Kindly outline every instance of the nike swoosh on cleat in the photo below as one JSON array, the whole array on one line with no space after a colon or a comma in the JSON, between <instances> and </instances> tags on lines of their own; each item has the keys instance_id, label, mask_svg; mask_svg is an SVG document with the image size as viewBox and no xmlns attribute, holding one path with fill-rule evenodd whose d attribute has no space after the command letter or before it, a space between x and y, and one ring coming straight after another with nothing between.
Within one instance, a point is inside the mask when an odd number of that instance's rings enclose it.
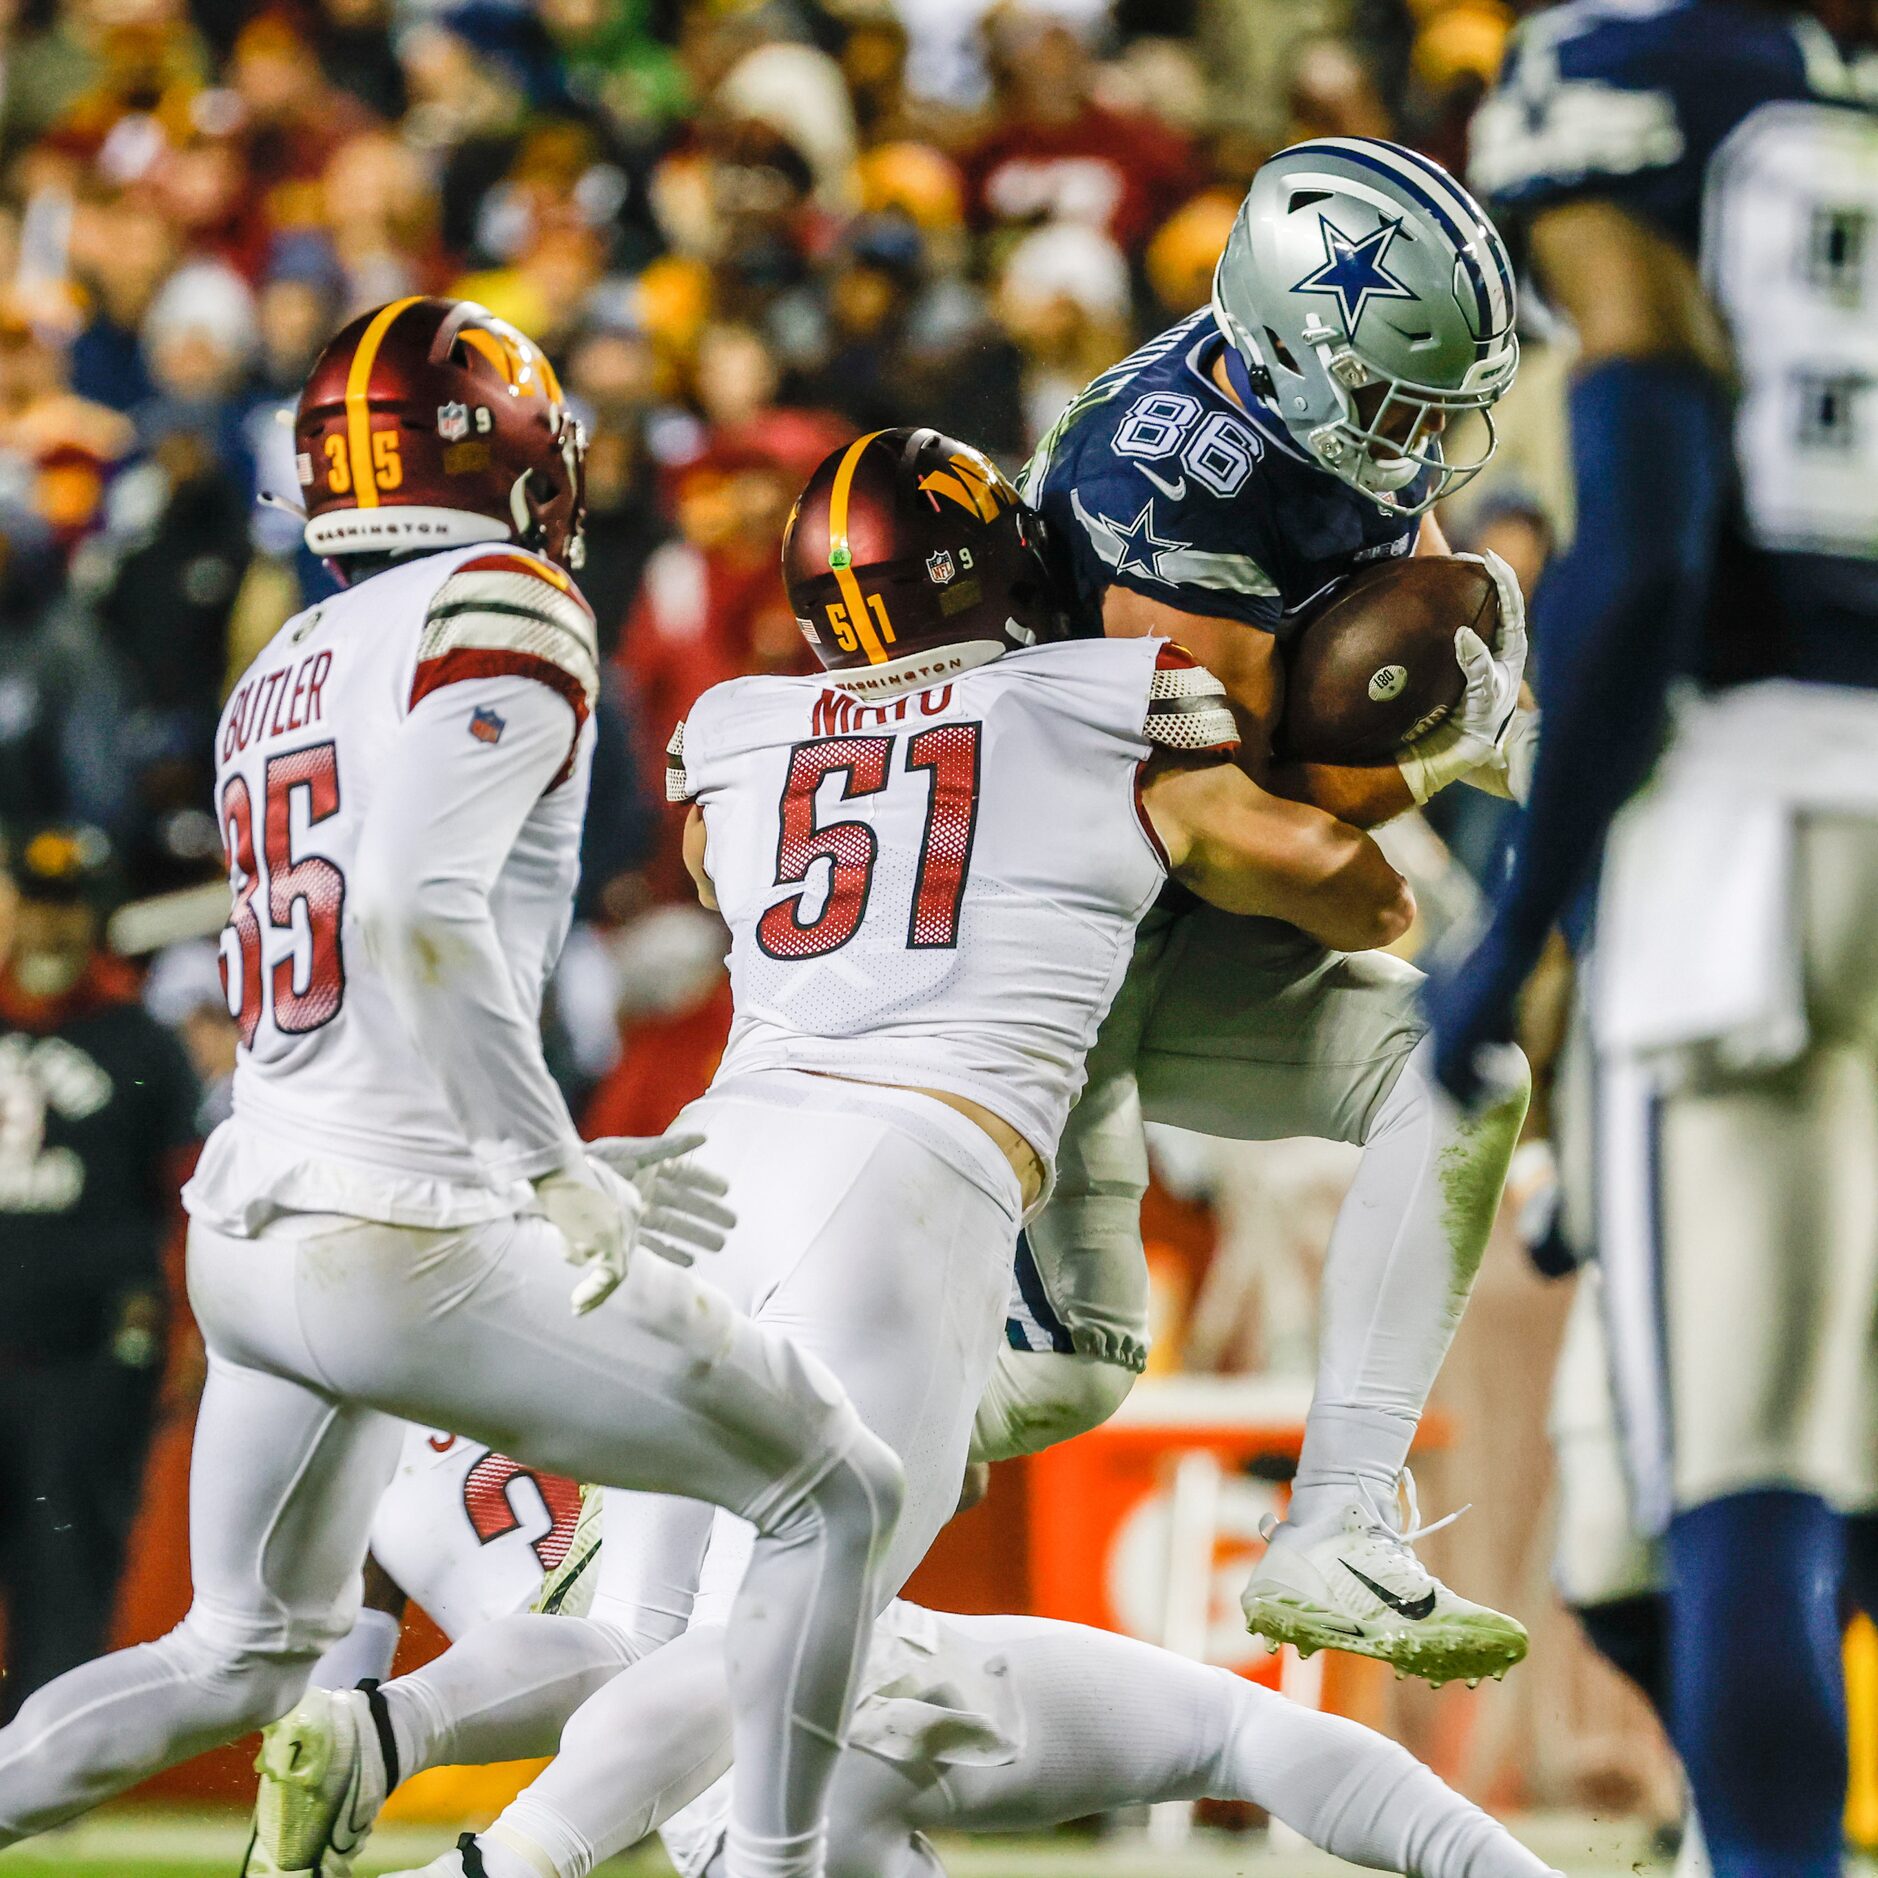
<instances>
[{"instance_id":1,"label":"nike swoosh on cleat","mask_svg":"<svg viewBox=\"0 0 1878 1878\"><path fill-rule=\"evenodd\" d=\"M1400 1598L1345 1560L1339 1560L1346 1570L1370 1591L1385 1605L1404 1617L1418 1621L1429 1617L1435 1609L1436 1595L1432 1589L1418 1598L1410 1600Z\"/></svg>"},{"instance_id":2,"label":"nike swoosh on cleat","mask_svg":"<svg viewBox=\"0 0 1878 1878\"><path fill-rule=\"evenodd\" d=\"M1176 501L1183 500L1187 493L1187 482L1184 474L1172 482L1166 481L1144 463L1137 461L1136 466L1153 485L1171 500Z\"/></svg>"}]
</instances>

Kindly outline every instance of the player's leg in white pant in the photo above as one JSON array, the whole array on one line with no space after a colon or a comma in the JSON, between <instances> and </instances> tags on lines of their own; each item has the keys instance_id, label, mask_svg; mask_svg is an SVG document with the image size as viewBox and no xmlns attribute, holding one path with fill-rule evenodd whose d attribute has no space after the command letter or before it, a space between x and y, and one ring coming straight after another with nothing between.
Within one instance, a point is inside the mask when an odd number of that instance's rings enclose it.
<instances>
[{"instance_id":1,"label":"player's leg in white pant","mask_svg":"<svg viewBox=\"0 0 1878 1878\"><path fill-rule=\"evenodd\" d=\"M790 1077L791 1104L713 1096L689 1109L682 1123L707 1132L714 1162L731 1171L730 1204L764 1233L737 1231L712 1266L734 1297L830 1366L865 1423L904 1460L908 1496L881 1580L886 1595L896 1589L956 1507L975 1410L997 1351L1015 1214L1016 1181L1005 1181L1001 1198L959 1172L947 1144L979 1157L976 1128L924 1097L898 1096L877 1115ZM510 1838L541 1844L556 1860L608 1854L658 1822L654 1797L682 1785L669 1766L669 1714L647 1711L648 1681L624 1676L592 1697L564 1735L560 1756L500 1822ZM697 1564L702 1527L693 1506L611 1494L594 1616L645 1642L689 1619L710 1628L724 1623L750 1555L748 1524L719 1515L702 1571ZM815 1181L800 1178L814 1142L821 1148ZM993 1186L1003 1165L986 1143L984 1168Z\"/></svg>"},{"instance_id":2,"label":"player's leg in white pant","mask_svg":"<svg viewBox=\"0 0 1878 1878\"><path fill-rule=\"evenodd\" d=\"M1104 1424L1125 1401L1137 1377L1133 1369L1075 1352L1018 1350L1007 1345L1001 1349L975 1416L970 1459L990 1463L1036 1452Z\"/></svg>"},{"instance_id":3,"label":"player's leg in white pant","mask_svg":"<svg viewBox=\"0 0 1878 1878\"><path fill-rule=\"evenodd\" d=\"M720 1294L654 1258L637 1259L618 1296L587 1319L570 1318L557 1235L536 1221L477 1239L466 1263L444 1252L434 1273L419 1259L412 1283L389 1282L358 1234L335 1249L378 1308L365 1336L347 1312L322 1325L311 1286L301 1298L311 1342L345 1388L374 1391L414 1418L453 1426L557 1473L618 1485L706 1495L748 1517L759 1532L746 1585L730 1618L729 1673L745 1776L737 1785L737 1828L753 1851L748 1870L812 1871L821 1806L883 1541L898 1507L899 1471L819 1363L741 1317ZM761 1848L782 1847L772 1866Z\"/></svg>"},{"instance_id":4,"label":"player's leg in white pant","mask_svg":"<svg viewBox=\"0 0 1878 1878\"><path fill-rule=\"evenodd\" d=\"M1137 1052L1137 1079L1146 1116L1233 1139L1275 1139L1298 1134L1362 1143L1364 1155L1331 1237L1324 1274L1318 1379L1291 1510L1248 1589L1248 1622L1267 1637L1375 1655L1432 1680L1500 1672L1525 1653L1524 1632L1515 1621L1456 1597L1424 1570L1401 1534L1395 1491L1424 1405L1467 1299L1489 1235L1526 1102L1523 1083L1483 1116L1464 1116L1427 1074L1414 969L1384 954L1332 955L1275 922L1235 919L1204 907L1182 917L1156 968L1158 981Z\"/></svg>"},{"instance_id":5,"label":"player's leg in white pant","mask_svg":"<svg viewBox=\"0 0 1878 1878\"><path fill-rule=\"evenodd\" d=\"M204 1326L212 1352L192 1451L190 1533L195 1600L181 1624L162 1639L84 1664L37 1692L0 1736L0 1846L51 1828L157 1771L271 1721L295 1703L320 1652L351 1628L371 1514L397 1456L401 1429L384 1415L237 1359L211 1319Z\"/></svg>"},{"instance_id":6,"label":"player's leg in white pant","mask_svg":"<svg viewBox=\"0 0 1878 1878\"><path fill-rule=\"evenodd\" d=\"M831 1794L829 1878L929 1878L942 1870L924 1832L1023 1832L1131 1805L1216 1797L1257 1804L1336 1855L1358 1864L1434 1878L1545 1878L1546 1865L1395 1743L1353 1722L1308 1710L1240 1677L1110 1633L1038 1618L933 1616L901 1605L882 1619L883 1632L904 1626L918 1650L895 1652L877 1639L866 1678L891 1665L899 1711L891 1735L872 1729L878 1712L864 1697L853 1722L858 1745L844 1756ZM713 1791L674 1822L666 1843L683 1878L717 1877L723 1795ZM958 1752L960 1706L978 1699L984 1729L971 1752ZM927 1737L914 1717L923 1695L937 1728Z\"/></svg>"},{"instance_id":7,"label":"player's leg in white pant","mask_svg":"<svg viewBox=\"0 0 1878 1878\"><path fill-rule=\"evenodd\" d=\"M730 1661L739 1740L750 1772L738 1787L739 1828L754 1842L780 1842L789 1854L774 1868L813 1871L822 1795L863 1632L878 1553L901 1497L897 1463L864 1429L824 1369L739 1316L721 1296L658 1259L640 1258L608 1308L582 1320L570 1316L559 1238L543 1221L523 1218L455 1232L412 1232L332 1219L242 1242L197 1228L191 1243L191 1296L213 1349L249 1344L279 1367L317 1376L332 1394L411 1419L452 1426L565 1474L714 1495L750 1518L762 1534L732 1624L739 1641ZM104 1786L87 1765L47 1754L1 1799L6 1830L36 1829L100 1796ZM369 1518L396 1448L395 1428L376 1469L346 1471L295 1509L302 1524L322 1532L327 1500L344 1501L333 1539L308 1540L309 1554L338 1546L355 1575ZM333 1619L342 1584L325 1584L321 1624L293 1668L297 1677L351 1615ZM86 1706L93 1730L121 1742L136 1700ZM117 1746L100 1751L115 1778L128 1756ZM256 1719L242 1709L223 1738Z\"/></svg>"},{"instance_id":8,"label":"player's leg in white pant","mask_svg":"<svg viewBox=\"0 0 1878 1878\"><path fill-rule=\"evenodd\" d=\"M953 1765L902 1769L862 1751L846 1758L831 1799L831 1878L904 1878L933 1869L913 1837L922 1830L1024 1831L1123 1806L1174 1800L1235 1799L1261 1806L1327 1851L1358 1864L1434 1878L1542 1878L1548 1867L1396 1744L1348 1720L1310 1711L1242 1678L1109 1633L1038 1618L941 1618L950 1646L979 1661L1001 1661L1023 1721L1022 1747L1006 1765Z\"/></svg>"}]
</instances>

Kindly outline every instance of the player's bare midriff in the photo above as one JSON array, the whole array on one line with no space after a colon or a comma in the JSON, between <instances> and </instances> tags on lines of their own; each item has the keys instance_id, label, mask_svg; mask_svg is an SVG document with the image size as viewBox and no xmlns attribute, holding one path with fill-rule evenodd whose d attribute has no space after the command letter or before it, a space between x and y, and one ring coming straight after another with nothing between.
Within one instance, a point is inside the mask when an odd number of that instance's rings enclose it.
<instances>
[{"instance_id":1,"label":"player's bare midriff","mask_svg":"<svg viewBox=\"0 0 1878 1878\"><path fill-rule=\"evenodd\" d=\"M890 1085L927 1097L956 1111L980 1127L992 1140L1012 1168L1019 1182L1026 1213L1041 1195L1044 1185L1044 1167L1040 1155L1018 1130L981 1104L969 1098L952 1093L913 1085ZM859 1078L843 1077L826 1071L808 1071L831 1080L862 1082Z\"/></svg>"}]
</instances>

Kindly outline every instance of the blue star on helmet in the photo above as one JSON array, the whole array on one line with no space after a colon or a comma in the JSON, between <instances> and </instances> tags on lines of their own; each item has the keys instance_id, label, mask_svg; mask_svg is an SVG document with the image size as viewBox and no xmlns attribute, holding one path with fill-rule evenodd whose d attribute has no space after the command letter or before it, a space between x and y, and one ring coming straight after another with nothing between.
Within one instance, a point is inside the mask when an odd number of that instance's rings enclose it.
<instances>
[{"instance_id":1,"label":"blue star on helmet","mask_svg":"<svg viewBox=\"0 0 1878 1878\"><path fill-rule=\"evenodd\" d=\"M1098 518L1118 549L1119 558L1111 564L1116 575L1136 571L1156 580L1168 580L1161 566L1162 554L1186 547L1186 543L1160 537L1154 528L1153 501L1150 497L1132 523L1125 524L1108 517Z\"/></svg>"},{"instance_id":2,"label":"blue star on helmet","mask_svg":"<svg viewBox=\"0 0 1878 1878\"><path fill-rule=\"evenodd\" d=\"M1327 255L1323 266L1296 283L1292 291L1335 294L1342 307L1346 334L1353 335L1370 298L1413 300L1417 294L1387 271L1383 261L1401 226L1400 218L1383 223L1361 240L1353 240L1320 212L1319 218Z\"/></svg>"}]
</instances>

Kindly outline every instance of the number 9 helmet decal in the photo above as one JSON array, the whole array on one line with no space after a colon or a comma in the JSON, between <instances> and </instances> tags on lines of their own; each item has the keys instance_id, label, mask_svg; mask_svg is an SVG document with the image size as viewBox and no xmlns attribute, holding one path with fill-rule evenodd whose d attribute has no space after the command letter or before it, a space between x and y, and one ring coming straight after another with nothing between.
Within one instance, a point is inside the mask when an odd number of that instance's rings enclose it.
<instances>
[{"instance_id":1,"label":"number 9 helmet decal","mask_svg":"<svg viewBox=\"0 0 1878 1878\"><path fill-rule=\"evenodd\" d=\"M1042 524L992 462L976 449L929 429L894 428L865 435L825 457L798 498L783 540L783 574L798 625L823 665L857 696L878 697L937 684L1009 650L1068 636L1068 623L1041 553Z\"/></svg>"},{"instance_id":2,"label":"number 9 helmet decal","mask_svg":"<svg viewBox=\"0 0 1878 1878\"><path fill-rule=\"evenodd\" d=\"M491 541L518 542L569 568L583 561L584 434L545 355L517 329L473 302L410 296L358 316L329 342L310 372L294 418L296 465L311 551L329 557L429 549Z\"/></svg>"}]
</instances>

